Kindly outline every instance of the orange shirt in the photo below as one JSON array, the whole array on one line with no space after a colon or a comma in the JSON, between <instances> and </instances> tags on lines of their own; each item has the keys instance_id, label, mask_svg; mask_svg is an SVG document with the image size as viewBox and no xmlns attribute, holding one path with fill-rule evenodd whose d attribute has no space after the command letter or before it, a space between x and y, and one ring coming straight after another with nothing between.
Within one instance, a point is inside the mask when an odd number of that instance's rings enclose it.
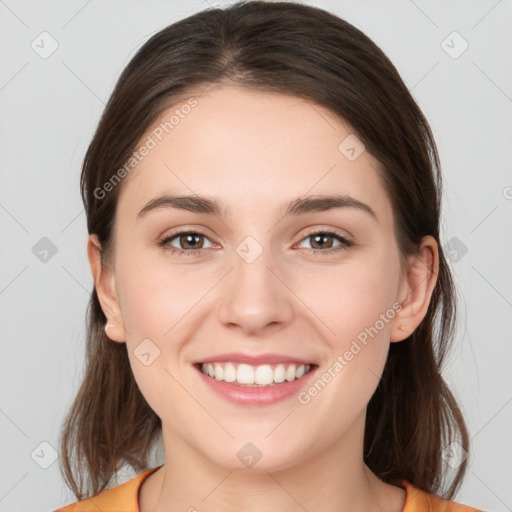
<instances>
[{"instance_id":1,"label":"orange shirt","mask_svg":"<svg viewBox=\"0 0 512 512\"><path fill-rule=\"evenodd\" d=\"M141 473L124 483L107 490L95 496L59 509L53 512L139 512L138 501L138 492L143 480L162 466L157 466ZM422 491L404 480L400 480L400 485L406 490L406 500L402 512L483 512L474 508L459 504Z\"/></svg>"}]
</instances>

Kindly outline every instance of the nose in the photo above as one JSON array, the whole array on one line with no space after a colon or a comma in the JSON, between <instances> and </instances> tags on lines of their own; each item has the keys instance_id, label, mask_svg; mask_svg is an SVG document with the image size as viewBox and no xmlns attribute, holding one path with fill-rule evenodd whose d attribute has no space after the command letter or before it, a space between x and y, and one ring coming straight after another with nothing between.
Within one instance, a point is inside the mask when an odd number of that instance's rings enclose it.
<instances>
[{"instance_id":1,"label":"nose","mask_svg":"<svg viewBox=\"0 0 512 512\"><path fill-rule=\"evenodd\" d=\"M246 258L243 252L235 254L233 258L233 268L221 283L222 288L218 297L218 307L217 311L220 322L232 329L237 328L247 335L258 335L262 330L282 327L290 322L294 314L294 296L289 288L293 288L292 283L287 283L284 270L280 271L273 262L269 251L263 251L253 262L250 258Z\"/></svg>"}]
</instances>

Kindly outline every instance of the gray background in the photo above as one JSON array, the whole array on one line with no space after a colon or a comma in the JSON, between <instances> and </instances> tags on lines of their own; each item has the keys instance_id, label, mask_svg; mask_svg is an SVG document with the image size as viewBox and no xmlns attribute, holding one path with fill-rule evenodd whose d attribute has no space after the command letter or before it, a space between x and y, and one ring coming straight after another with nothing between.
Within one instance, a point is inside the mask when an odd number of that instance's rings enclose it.
<instances>
[{"instance_id":1,"label":"gray background","mask_svg":"<svg viewBox=\"0 0 512 512\"><path fill-rule=\"evenodd\" d=\"M85 309L93 285L86 253L86 221L79 193L80 163L118 74L148 37L165 26L202 9L233 2L179 1L0 1L0 221L2 229L0 291L1 368L0 446L0 510L12 512L52 510L76 500L64 485L56 460L61 422L79 384L83 365ZM511 459L512 383L512 235L512 66L512 1L350 1L308 2L336 13L364 31L390 56L430 122L439 147L445 180L443 245L449 245L453 270L459 290L460 317L458 335L444 373L465 413L471 437L470 469L456 500L491 511L512 510L512 464ZM40 56L51 49L52 39L59 45L54 54ZM470 46L460 55L465 40ZM134 475L127 471L120 482Z\"/></svg>"}]
</instances>

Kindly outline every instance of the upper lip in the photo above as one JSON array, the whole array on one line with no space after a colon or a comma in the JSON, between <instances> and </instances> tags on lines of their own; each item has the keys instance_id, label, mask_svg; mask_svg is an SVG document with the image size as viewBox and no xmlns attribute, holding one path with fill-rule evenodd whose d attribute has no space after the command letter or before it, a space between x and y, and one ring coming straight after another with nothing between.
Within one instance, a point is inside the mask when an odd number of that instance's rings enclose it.
<instances>
[{"instance_id":1,"label":"upper lip","mask_svg":"<svg viewBox=\"0 0 512 512\"><path fill-rule=\"evenodd\" d=\"M263 354L255 355L239 353L222 353L224 354L219 354L196 361L194 364L204 363L227 362L243 363L256 366L267 364L277 364L281 363L286 364L314 364L309 360L298 358L294 356L290 356L281 354Z\"/></svg>"}]
</instances>

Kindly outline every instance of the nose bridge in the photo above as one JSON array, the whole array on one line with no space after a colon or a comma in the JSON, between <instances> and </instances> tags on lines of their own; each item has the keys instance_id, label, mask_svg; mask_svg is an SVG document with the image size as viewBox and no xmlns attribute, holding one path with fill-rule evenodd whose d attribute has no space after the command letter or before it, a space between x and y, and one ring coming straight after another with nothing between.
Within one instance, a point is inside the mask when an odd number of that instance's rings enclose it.
<instances>
[{"instance_id":1,"label":"nose bridge","mask_svg":"<svg viewBox=\"0 0 512 512\"><path fill-rule=\"evenodd\" d=\"M219 309L220 320L226 324L237 324L247 331L256 332L271 323L282 323L289 320L292 312L292 307L289 294L286 288L274 274L272 253L269 247L265 247L254 236L247 236L235 249L232 262L234 267L228 279L228 284L225 288L220 299L221 303Z\"/></svg>"},{"instance_id":2,"label":"nose bridge","mask_svg":"<svg viewBox=\"0 0 512 512\"><path fill-rule=\"evenodd\" d=\"M233 259L235 278L240 288L253 287L255 295L260 287L269 291L272 285L269 278L273 275L268 268L272 266L272 255L268 243L265 247L261 244L252 236L247 236L235 249L236 255Z\"/></svg>"},{"instance_id":3,"label":"nose bridge","mask_svg":"<svg viewBox=\"0 0 512 512\"><path fill-rule=\"evenodd\" d=\"M255 307L259 301L268 302L276 291L275 288L276 283L273 282L274 277L269 269L272 267L272 255L269 245L263 246L264 240L261 244L254 236L248 235L235 249L236 254L233 259L234 269L233 275L235 290L241 292L238 298Z\"/></svg>"}]
</instances>

